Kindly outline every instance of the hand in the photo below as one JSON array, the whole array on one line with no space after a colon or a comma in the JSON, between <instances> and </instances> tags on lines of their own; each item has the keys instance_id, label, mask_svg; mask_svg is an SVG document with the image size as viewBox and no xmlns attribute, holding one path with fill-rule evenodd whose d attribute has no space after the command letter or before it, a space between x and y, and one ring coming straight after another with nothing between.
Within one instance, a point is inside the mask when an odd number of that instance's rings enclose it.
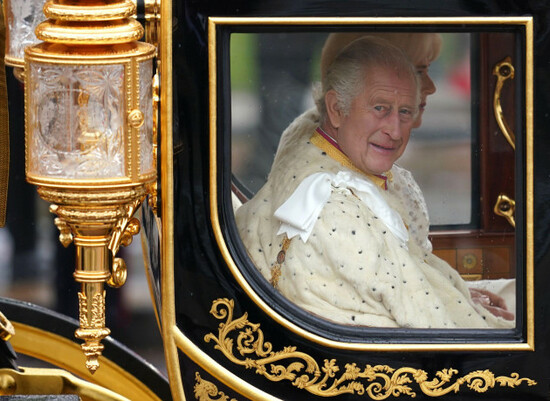
<instances>
[{"instance_id":1,"label":"hand","mask_svg":"<svg viewBox=\"0 0 550 401\"><path fill-rule=\"evenodd\" d=\"M506 320L514 320L514 313L508 311L506 304L503 298L489 291L481 289L472 289L471 287L470 291L471 297L474 302L481 305L490 312L497 317L501 317Z\"/></svg>"}]
</instances>

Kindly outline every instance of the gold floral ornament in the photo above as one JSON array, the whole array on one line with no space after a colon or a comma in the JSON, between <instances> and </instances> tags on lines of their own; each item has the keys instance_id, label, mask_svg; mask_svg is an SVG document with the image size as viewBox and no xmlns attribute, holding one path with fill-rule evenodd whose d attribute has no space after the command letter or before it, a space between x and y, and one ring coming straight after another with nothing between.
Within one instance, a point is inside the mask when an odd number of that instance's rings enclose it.
<instances>
[{"instance_id":1,"label":"gold floral ornament","mask_svg":"<svg viewBox=\"0 0 550 401\"><path fill-rule=\"evenodd\" d=\"M216 349L220 350L231 362L249 369L255 369L256 373L276 382L287 380L297 387L318 396L329 397L345 394L367 395L374 400L381 400L402 395L417 396L410 384L416 383L421 391L428 396L436 397L459 391L462 385L482 394L496 385L513 388L525 382L528 386L535 386L536 382L528 378L520 378L519 373L512 373L508 376L495 376L490 370L477 370L458 378L459 371L452 368L437 371L433 380L428 380L428 374L424 370L407 367L396 369L386 365L366 365L363 369L355 363L345 364L343 371L335 359L325 359L322 368L311 356L299 351L293 346L284 347L282 351L273 351L271 343L264 340L264 336L259 324L250 323L245 312L241 317L233 319L234 301L225 298L215 300L210 311L213 316L225 322L219 324L218 335L209 332L204 338L205 342L214 341ZM235 346L238 356L235 355Z\"/></svg>"},{"instance_id":2,"label":"gold floral ornament","mask_svg":"<svg viewBox=\"0 0 550 401\"><path fill-rule=\"evenodd\" d=\"M202 401L237 401L235 398L231 398L231 400L229 398L224 392L218 391L217 386L213 383L208 381L201 378L200 374L196 371L195 376L196 383L194 389L195 399ZM216 398L210 398L212 397L218 397Z\"/></svg>"}]
</instances>

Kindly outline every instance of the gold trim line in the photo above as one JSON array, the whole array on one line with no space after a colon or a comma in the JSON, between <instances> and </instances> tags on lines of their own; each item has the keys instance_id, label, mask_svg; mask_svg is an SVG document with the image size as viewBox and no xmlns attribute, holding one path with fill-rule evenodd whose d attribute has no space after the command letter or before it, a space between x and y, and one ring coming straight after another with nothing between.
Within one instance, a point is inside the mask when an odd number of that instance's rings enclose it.
<instances>
[{"instance_id":1,"label":"gold trim line","mask_svg":"<svg viewBox=\"0 0 550 401\"><path fill-rule=\"evenodd\" d=\"M365 25L369 24L378 25L427 25L431 24L452 25L479 25L483 24L500 25L527 25L532 22L532 17L528 16L508 17L505 17L208 17L210 23L224 25L331 25Z\"/></svg>"},{"instance_id":2,"label":"gold trim line","mask_svg":"<svg viewBox=\"0 0 550 401\"><path fill-rule=\"evenodd\" d=\"M167 371L172 394L175 400L185 401L179 358L174 331L177 331L175 312L174 279L174 192L173 177L174 173L173 164L173 110L172 31L172 0L162 0L160 6L161 10L160 25L159 53L160 57L160 102L159 106L160 114L160 122L159 141L161 150L160 155L160 188L162 195L160 200L161 216L161 303L162 333Z\"/></svg>"}]
</instances>

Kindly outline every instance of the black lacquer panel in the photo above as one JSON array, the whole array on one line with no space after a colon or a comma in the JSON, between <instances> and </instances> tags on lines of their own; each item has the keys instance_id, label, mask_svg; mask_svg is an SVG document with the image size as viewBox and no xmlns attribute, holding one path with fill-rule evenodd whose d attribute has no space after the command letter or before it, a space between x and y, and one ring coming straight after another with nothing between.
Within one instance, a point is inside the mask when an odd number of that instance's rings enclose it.
<instances>
[{"instance_id":1,"label":"black lacquer panel","mask_svg":"<svg viewBox=\"0 0 550 401\"><path fill-rule=\"evenodd\" d=\"M536 381L537 385L529 386L524 382L513 388L496 386L483 393L478 393L463 384L457 393L452 392L445 397L460 399L519 400L548 399L550 355L547 344L549 336L549 300L545 295L549 284L550 210L546 205L550 192L550 143L547 132L550 117L548 71L550 67L550 6L542 1L443 1L435 3L431 1L231 1L174 1L173 48L174 236L176 317L178 326L185 336L218 363L253 386L281 399L290 400L319 399L314 395L293 385L291 380L274 381L232 362L214 347L213 341L205 342L205 335L218 332L221 321L209 313L214 300L225 297L234 301L234 319L248 313L248 321L258 324L275 352L291 346L313 358L322 368L324 360L335 359L340 368L339 377L347 363L355 363L362 369L367 365L387 365L395 369L405 367L424 370L431 380L439 370L454 368L458 371L449 383L471 372L488 370L496 376L509 376L513 372ZM331 348L306 339L278 323L252 300L235 279L217 243L211 221L210 188L211 167L209 134L210 130L209 110L208 20L210 16L221 17L501 17L532 16L534 21L534 160L532 166L525 165L524 146L518 146L517 168L523 171L531 167L534 174L534 219L535 351L467 351L459 345L471 343L524 343L526 330L524 324L516 330L488 331L460 330L451 332L442 330L366 329L359 330L319 321L274 293L270 286L256 275L237 234L230 199L231 186L229 113L227 109L229 89L221 87L217 90L218 102L216 179L219 223L230 254L248 283L277 313L291 320L304 330L329 339L342 342L456 344L456 350L394 351L362 351ZM220 31L217 38L217 75L219 82L229 82L228 65L223 63L227 50L228 35ZM187 398L193 398L194 365L181 353L182 375ZM518 204L517 233L523 233L525 228L525 207L520 200ZM415 399L428 399L413 381L410 386L417 395ZM525 194L526 180L518 179L516 192ZM364 399L368 397L357 394L342 396L346 399ZM527 245L520 235L517 243L524 249ZM525 253L519 252L519 259L524 263Z\"/></svg>"}]
</instances>

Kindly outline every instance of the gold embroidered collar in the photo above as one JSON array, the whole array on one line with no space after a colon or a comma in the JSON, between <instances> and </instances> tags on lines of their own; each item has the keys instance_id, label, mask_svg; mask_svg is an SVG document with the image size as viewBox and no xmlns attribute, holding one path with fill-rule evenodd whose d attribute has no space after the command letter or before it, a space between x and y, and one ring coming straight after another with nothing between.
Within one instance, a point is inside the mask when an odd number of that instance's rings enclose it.
<instances>
[{"instance_id":1,"label":"gold embroidered collar","mask_svg":"<svg viewBox=\"0 0 550 401\"><path fill-rule=\"evenodd\" d=\"M347 168L351 170L366 176L373 182L383 190L387 190L387 180L392 181L392 173L389 171L382 176L378 176L373 174L368 174L357 168L347 156L332 144L318 132L315 130L309 141L323 151L329 156Z\"/></svg>"}]
</instances>

